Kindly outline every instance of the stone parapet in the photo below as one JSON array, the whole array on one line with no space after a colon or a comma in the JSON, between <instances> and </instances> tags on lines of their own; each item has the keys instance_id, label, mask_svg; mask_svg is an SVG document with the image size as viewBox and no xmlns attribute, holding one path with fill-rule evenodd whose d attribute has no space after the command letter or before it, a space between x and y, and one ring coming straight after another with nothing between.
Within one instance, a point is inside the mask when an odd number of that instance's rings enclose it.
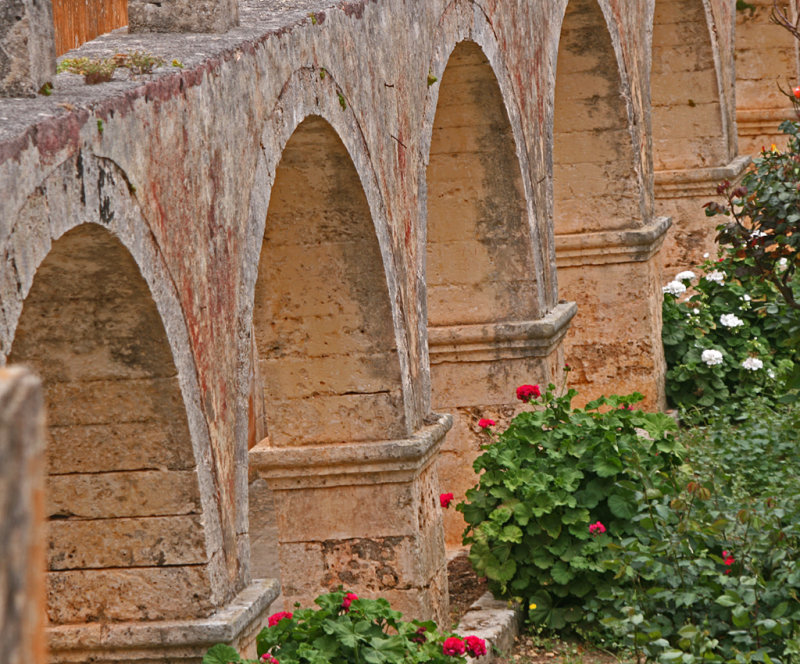
<instances>
[{"instance_id":1,"label":"stone parapet","mask_svg":"<svg viewBox=\"0 0 800 664\"><path fill-rule=\"evenodd\" d=\"M23 368L0 369L0 650L2 661L11 664L44 664L45 652L43 635L44 623L45 530L44 525L44 425L42 388L38 379Z\"/></svg>"},{"instance_id":2,"label":"stone parapet","mask_svg":"<svg viewBox=\"0 0 800 664\"><path fill-rule=\"evenodd\" d=\"M128 0L129 28L130 32L194 32L223 33L238 25L238 3L234 0L162 0L157 2L153 0Z\"/></svg>"},{"instance_id":3,"label":"stone parapet","mask_svg":"<svg viewBox=\"0 0 800 664\"><path fill-rule=\"evenodd\" d=\"M719 219L706 217L703 206L708 202L717 199L716 186L725 179L733 183L741 177L750 161L750 156L739 156L726 166L692 169L655 171L655 195L660 213L671 216L673 223L666 236L661 254L666 279L670 279L670 272L685 270L701 263L705 253L714 255L716 251L715 235Z\"/></svg>"},{"instance_id":4,"label":"stone parapet","mask_svg":"<svg viewBox=\"0 0 800 664\"><path fill-rule=\"evenodd\" d=\"M7 0L0 5L0 97L34 97L38 90L55 75L56 71L54 26L51 0Z\"/></svg>"},{"instance_id":5,"label":"stone parapet","mask_svg":"<svg viewBox=\"0 0 800 664\"><path fill-rule=\"evenodd\" d=\"M94 623L54 626L47 629L51 664L79 663L84 662L153 664L166 662L199 663L209 648L219 642L235 646L245 657L256 658L255 637L262 627L266 625L271 605L279 593L279 583L273 579L255 580L226 605L207 618L187 620L115 623Z\"/></svg>"},{"instance_id":6,"label":"stone parapet","mask_svg":"<svg viewBox=\"0 0 800 664\"><path fill-rule=\"evenodd\" d=\"M446 569L439 502L439 485L433 460L453 420L445 414L405 440L273 448L266 439L249 452L251 471L266 480L273 495L279 535L279 554L285 607L297 601L308 607L317 595L342 586L362 596L385 597L409 618L432 618L447 621Z\"/></svg>"},{"instance_id":7,"label":"stone parapet","mask_svg":"<svg viewBox=\"0 0 800 664\"><path fill-rule=\"evenodd\" d=\"M645 395L644 407L657 409L665 404L664 383L665 366L661 341L661 297L662 273L659 252L671 223L669 217L659 217L643 228L572 236L555 236L560 292L578 304L578 313L564 341L566 360L572 370L569 376L569 386L578 389L580 402L585 402L604 394L624 394L636 391Z\"/></svg>"}]
</instances>

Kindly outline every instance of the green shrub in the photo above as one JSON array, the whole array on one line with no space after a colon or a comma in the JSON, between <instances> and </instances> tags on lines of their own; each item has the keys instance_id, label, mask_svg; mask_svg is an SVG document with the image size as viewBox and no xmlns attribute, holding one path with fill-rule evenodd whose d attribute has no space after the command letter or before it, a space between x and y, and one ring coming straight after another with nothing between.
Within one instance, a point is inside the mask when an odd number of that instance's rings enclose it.
<instances>
[{"instance_id":1,"label":"green shrub","mask_svg":"<svg viewBox=\"0 0 800 664\"><path fill-rule=\"evenodd\" d=\"M707 261L697 273L683 272L664 288L662 338L667 366L666 391L671 404L689 412L688 417L702 420L718 410L736 413L742 401L761 395L778 396L787 392L786 380L791 375L797 355L794 346L789 343L792 327L800 322L800 315L782 301L772 283L752 277L743 261L728 253L717 262Z\"/></svg>"},{"instance_id":2,"label":"green shrub","mask_svg":"<svg viewBox=\"0 0 800 664\"><path fill-rule=\"evenodd\" d=\"M322 595L315 600L318 609L303 609L275 614L270 618L269 623L257 636L257 650L261 663L270 664L410 664L426 662L434 664L452 664L465 661L464 652L474 655L486 654L485 641L474 636L464 638L439 632L434 622L402 621L402 614L391 609L389 602L382 598L374 600L357 598L353 593L339 591ZM238 664L245 661L233 647L217 644L203 658L203 664Z\"/></svg>"},{"instance_id":3,"label":"green shrub","mask_svg":"<svg viewBox=\"0 0 800 664\"><path fill-rule=\"evenodd\" d=\"M494 594L526 598L532 621L557 629L586 619L581 607L586 597L611 583L614 577L603 564L608 539L632 533L632 517L636 516L638 491L653 496L668 490L669 469L679 461L681 449L671 433L676 427L670 417L634 409L632 404L642 399L641 395L603 397L582 408L571 408L574 389L558 397L552 384L540 399L536 385L520 397L541 407L518 415L496 441L483 447L484 451L473 466L481 474L478 486L466 492L467 500L457 506L468 523L463 542L470 545L469 558L478 573L487 577ZM593 525L600 521L605 533Z\"/></svg>"},{"instance_id":4,"label":"green shrub","mask_svg":"<svg viewBox=\"0 0 800 664\"><path fill-rule=\"evenodd\" d=\"M797 564L800 547L800 485L795 468L800 460L795 444L800 417L798 409L776 411L763 401L752 404L735 425L724 418L689 435L690 456L674 484L680 489L673 494L650 500L640 492L635 534L610 541L604 566L615 573L616 582L588 601L585 610L604 614L602 621L615 637L646 660L691 664L696 661L785 663L796 660L800 654L800 569Z\"/></svg>"}]
</instances>

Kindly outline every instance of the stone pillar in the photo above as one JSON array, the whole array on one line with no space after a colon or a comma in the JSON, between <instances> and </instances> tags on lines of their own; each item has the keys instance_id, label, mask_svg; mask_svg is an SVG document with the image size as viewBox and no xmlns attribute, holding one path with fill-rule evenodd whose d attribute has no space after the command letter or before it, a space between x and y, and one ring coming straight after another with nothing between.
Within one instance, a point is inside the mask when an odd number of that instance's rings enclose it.
<instances>
[{"instance_id":1,"label":"stone pillar","mask_svg":"<svg viewBox=\"0 0 800 664\"><path fill-rule=\"evenodd\" d=\"M661 253L665 281L669 281L678 272L692 268L702 262L706 253L713 257L716 253L716 228L721 219L707 217L703 208L705 203L719 199L716 189L717 184L725 180L735 183L742 175L750 160L749 156L739 156L725 167L720 167L657 171L655 175L655 195L659 212L676 220L666 238Z\"/></svg>"},{"instance_id":2,"label":"stone pillar","mask_svg":"<svg viewBox=\"0 0 800 664\"><path fill-rule=\"evenodd\" d=\"M626 394L637 390L645 396L645 408L657 408L665 406L664 377L666 371L661 340L661 298L662 270L658 254L671 221L661 216L645 227L628 230L592 232L556 236L556 259L560 291L577 303L578 313L564 342L566 359L572 370L569 376L569 385L579 390L579 401L584 402L604 394Z\"/></svg>"},{"instance_id":3,"label":"stone pillar","mask_svg":"<svg viewBox=\"0 0 800 664\"><path fill-rule=\"evenodd\" d=\"M800 74L798 70L798 43L788 31L769 20L774 0L749 0L748 5L753 5L755 9L737 10L736 15L736 111L740 153L753 156L757 155L763 147L768 149L773 142L784 148L787 141L777 129L781 122L788 119L798 119L789 100L779 89L778 85L785 91L800 84ZM797 16L798 0L782 0L778 3L791 19Z\"/></svg>"},{"instance_id":4,"label":"stone pillar","mask_svg":"<svg viewBox=\"0 0 800 664\"><path fill-rule=\"evenodd\" d=\"M129 32L178 32L223 33L239 24L237 0L128 0Z\"/></svg>"},{"instance_id":5,"label":"stone pillar","mask_svg":"<svg viewBox=\"0 0 800 664\"><path fill-rule=\"evenodd\" d=\"M435 457L443 439L453 422L449 416L437 416L435 422L425 426L407 440L272 447L267 437L249 451L250 471L265 479L274 497L279 537L279 551L284 607L289 609L295 601L309 607L316 596L341 586L361 596L386 599L407 618L434 619L440 624L448 623L447 577Z\"/></svg>"},{"instance_id":6,"label":"stone pillar","mask_svg":"<svg viewBox=\"0 0 800 664\"><path fill-rule=\"evenodd\" d=\"M56 72L54 27L51 0L5 0L0 6L0 96L10 97L21 96L34 96L46 82L50 81Z\"/></svg>"},{"instance_id":7,"label":"stone pillar","mask_svg":"<svg viewBox=\"0 0 800 664\"><path fill-rule=\"evenodd\" d=\"M39 380L24 369L0 369L0 653L8 664L44 664L45 573L44 486L44 426L42 389Z\"/></svg>"},{"instance_id":8,"label":"stone pillar","mask_svg":"<svg viewBox=\"0 0 800 664\"><path fill-rule=\"evenodd\" d=\"M447 437L437 462L442 492L453 492L456 502L463 500L466 490L474 486L478 478L472 470L472 464L480 453L480 446L488 441L487 434L477 425L481 418L494 419L501 431L521 408L521 403L516 399L515 390L520 384L547 383L557 378L564 363L561 342L577 309L574 303L562 303L543 319L534 321L472 325L433 326L428 329L431 376L432 407L435 411L450 413L454 419L453 429ZM460 547L465 523L460 513L451 508L444 513L445 539L448 548Z\"/></svg>"}]
</instances>

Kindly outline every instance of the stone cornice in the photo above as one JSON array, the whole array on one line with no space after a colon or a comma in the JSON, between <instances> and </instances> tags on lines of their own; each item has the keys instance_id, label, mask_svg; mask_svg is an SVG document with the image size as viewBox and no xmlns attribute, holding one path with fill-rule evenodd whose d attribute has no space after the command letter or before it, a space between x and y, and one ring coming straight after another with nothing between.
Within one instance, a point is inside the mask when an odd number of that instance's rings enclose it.
<instances>
[{"instance_id":1,"label":"stone cornice","mask_svg":"<svg viewBox=\"0 0 800 664\"><path fill-rule=\"evenodd\" d=\"M671 222L671 217L657 217L647 226L636 229L562 235L555 235L557 268L562 268L649 261L660 248Z\"/></svg>"},{"instance_id":2,"label":"stone cornice","mask_svg":"<svg viewBox=\"0 0 800 664\"><path fill-rule=\"evenodd\" d=\"M717 184L724 180L736 181L740 177L751 160L751 156L741 155L736 158L726 166L680 170L664 170L655 172L655 198L660 199L683 198L693 198L701 196L713 196Z\"/></svg>"},{"instance_id":3,"label":"stone cornice","mask_svg":"<svg viewBox=\"0 0 800 664\"><path fill-rule=\"evenodd\" d=\"M270 606L281 590L276 579L261 579L253 581L229 603L207 618L188 620L172 620L145 622L98 623L52 626L47 628L50 662L134 661L139 659L173 661L187 659L197 662L210 647L218 643L234 643L240 638L260 629Z\"/></svg>"},{"instance_id":4,"label":"stone cornice","mask_svg":"<svg viewBox=\"0 0 800 664\"><path fill-rule=\"evenodd\" d=\"M782 107L780 108L756 109L737 109L736 113L738 134L742 136L774 135L779 133L778 127L784 120L797 120L797 115L792 107Z\"/></svg>"},{"instance_id":5,"label":"stone cornice","mask_svg":"<svg viewBox=\"0 0 800 664\"><path fill-rule=\"evenodd\" d=\"M249 451L249 464L261 477L265 478L272 490L304 489L321 487L392 483L409 481L419 474L432 461L453 421L451 415L434 415L435 421L423 427L407 439L354 443L284 447L272 447L267 438Z\"/></svg>"},{"instance_id":6,"label":"stone cornice","mask_svg":"<svg viewBox=\"0 0 800 664\"><path fill-rule=\"evenodd\" d=\"M530 357L544 357L549 355L567 331L569 323L577 311L576 303L565 302L559 304L548 314L541 319L532 321L432 327L428 329L429 354L431 365L446 362L473 362Z\"/></svg>"}]
</instances>

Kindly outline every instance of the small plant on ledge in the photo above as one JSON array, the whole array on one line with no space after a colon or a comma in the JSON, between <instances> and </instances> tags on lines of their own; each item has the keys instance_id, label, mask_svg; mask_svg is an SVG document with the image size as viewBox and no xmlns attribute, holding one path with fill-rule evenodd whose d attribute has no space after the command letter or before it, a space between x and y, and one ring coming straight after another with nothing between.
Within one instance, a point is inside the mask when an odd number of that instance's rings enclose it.
<instances>
[{"instance_id":1,"label":"small plant on ledge","mask_svg":"<svg viewBox=\"0 0 800 664\"><path fill-rule=\"evenodd\" d=\"M71 73L83 75L86 84L98 84L112 80L114 73L118 67L128 69L135 76L151 74L155 68L161 67L167 64L165 60L144 51L135 51L128 53L120 53L110 58L100 59L80 58L64 59L59 63L57 71L60 73L65 71ZM182 64L174 59L173 66L182 67Z\"/></svg>"},{"instance_id":2,"label":"small plant on ledge","mask_svg":"<svg viewBox=\"0 0 800 664\"><path fill-rule=\"evenodd\" d=\"M317 609L297 609L293 612L279 612L269 618L268 624L256 637L259 660L245 660L233 647L221 644L212 647L203 658L203 664L319 664L330 662L341 664L398 664L408 662L428 662L432 664L464 664L466 654L477 658L487 653L485 641L475 636L460 637L454 634L440 632L433 621L403 621L401 613L392 609L386 599L362 599L353 593L340 590L319 596L315 601Z\"/></svg>"}]
</instances>

